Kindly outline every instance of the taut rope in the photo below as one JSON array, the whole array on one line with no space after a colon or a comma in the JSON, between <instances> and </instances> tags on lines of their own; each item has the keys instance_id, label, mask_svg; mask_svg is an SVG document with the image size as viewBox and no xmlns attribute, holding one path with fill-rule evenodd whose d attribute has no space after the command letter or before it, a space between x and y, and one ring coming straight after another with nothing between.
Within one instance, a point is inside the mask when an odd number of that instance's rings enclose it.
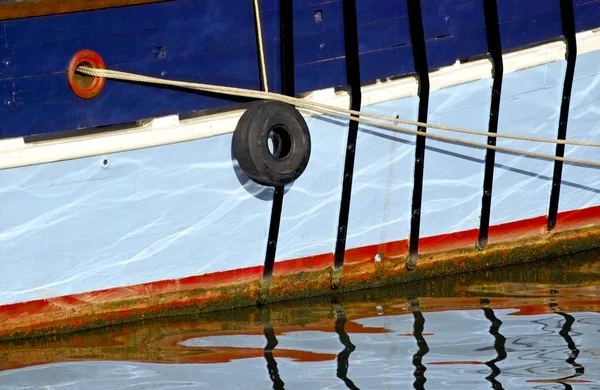
<instances>
[{"instance_id":1,"label":"taut rope","mask_svg":"<svg viewBox=\"0 0 600 390\"><path fill-rule=\"evenodd\" d=\"M258 99L275 100L320 113L332 115L341 118L412 135L421 136L439 140L473 147L491 149L503 152L550 160L589 166L600 167L600 162L582 160L543 154L527 151L468 141L432 133L427 133L400 127L387 123L378 122L374 120L420 126L461 133L536 142L591 147L599 147L600 143L570 140L564 140L485 132L439 125L430 124L352 110L270 92L200 83L169 80L106 69L98 69L85 66L78 66L77 72L90 76L142 83L163 85L214 93Z\"/></svg>"}]
</instances>

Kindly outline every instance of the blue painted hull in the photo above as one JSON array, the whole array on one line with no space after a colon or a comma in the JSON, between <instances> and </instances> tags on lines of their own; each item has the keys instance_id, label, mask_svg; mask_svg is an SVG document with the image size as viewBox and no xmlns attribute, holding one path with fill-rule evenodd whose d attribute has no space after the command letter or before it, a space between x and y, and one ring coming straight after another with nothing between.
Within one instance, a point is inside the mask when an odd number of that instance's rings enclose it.
<instances>
[{"instance_id":1,"label":"blue painted hull","mask_svg":"<svg viewBox=\"0 0 600 390\"><path fill-rule=\"evenodd\" d=\"M252 2L232 0L178 0L161 3L23 19L0 21L0 59L6 63L0 69L0 93L3 103L0 107L0 138L17 137L125 123L164 115L185 113L205 109L230 106L232 101L224 98L175 90L154 88L128 83L108 83L100 95L91 100L79 99L66 84L68 63L77 51L87 49L99 52L108 68L177 80L189 80L260 89L259 67ZM294 0L293 5L294 62L296 93L302 93L329 87L340 87L347 84L342 0L326 1ZM356 6L361 81L365 83L415 73L406 0L358 0ZM486 29L482 0L429 0L422 3L423 24L429 66L431 70L450 65L456 61L487 56ZM505 52L562 38L560 0L529 1L515 0L498 0L498 8L502 46ZM260 2L270 90L281 91L281 70L279 1L265 0ZM600 4L595 1L575 1L574 6L576 32L600 27Z\"/></svg>"}]
</instances>

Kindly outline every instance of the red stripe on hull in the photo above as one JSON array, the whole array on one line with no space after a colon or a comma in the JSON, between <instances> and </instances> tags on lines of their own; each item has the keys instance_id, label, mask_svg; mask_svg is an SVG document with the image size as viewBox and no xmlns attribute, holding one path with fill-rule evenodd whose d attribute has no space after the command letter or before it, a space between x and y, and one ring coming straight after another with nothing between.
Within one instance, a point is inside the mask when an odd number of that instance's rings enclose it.
<instances>
[{"instance_id":1,"label":"red stripe on hull","mask_svg":"<svg viewBox=\"0 0 600 390\"><path fill-rule=\"evenodd\" d=\"M475 250L477 231L472 230L424 238L420 241L421 256L417 270L408 272L403 266L403 257L407 254L408 242L403 240L347 250L341 289L354 289L443 275L538 259L543 257L571 253L600 246L600 206L581 210L559 213L559 225L552 233L545 230L546 217L539 217L490 227L490 246L484 251ZM263 266L246 268L173 280L161 281L53 298L0 306L0 339L61 332L145 318L200 311L207 311L253 305L259 298ZM277 300L326 294L330 289L330 273L334 260L332 252L311 257L282 261L275 264L271 298ZM379 263L373 262L378 253L385 259Z\"/></svg>"}]
</instances>

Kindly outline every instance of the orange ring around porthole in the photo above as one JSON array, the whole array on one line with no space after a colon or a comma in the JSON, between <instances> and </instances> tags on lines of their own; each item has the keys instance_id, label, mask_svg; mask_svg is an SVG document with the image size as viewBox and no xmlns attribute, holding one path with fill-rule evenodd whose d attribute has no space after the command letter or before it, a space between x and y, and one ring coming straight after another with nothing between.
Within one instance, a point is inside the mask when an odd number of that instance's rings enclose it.
<instances>
[{"instance_id":1,"label":"orange ring around porthole","mask_svg":"<svg viewBox=\"0 0 600 390\"><path fill-rule=\"evenodd\" d=\"M76 72L77 67L81 65L86 65L94 68L105 69L105 65L101 57L96 53L90 50L81 50L74 55L69 64L68 71L68 78L69 84L74 93L81 98L88 99L92 98L99 94L103 87L105 82L104 78L88 76Z\"/></svg>"}]
</instances>

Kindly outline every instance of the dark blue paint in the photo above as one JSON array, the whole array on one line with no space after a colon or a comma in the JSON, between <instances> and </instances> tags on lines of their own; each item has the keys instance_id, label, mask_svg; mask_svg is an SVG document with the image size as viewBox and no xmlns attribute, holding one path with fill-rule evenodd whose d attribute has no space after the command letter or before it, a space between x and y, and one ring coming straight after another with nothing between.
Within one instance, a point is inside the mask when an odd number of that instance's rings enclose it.
<instances>
[{"instance_id":1,"label":"dark blue paint","mask_svg":"<svg viewBox=\"0 0 600 390\"><path fill-rule=\"evenodd\" d=\"M302 1L302 2L294 1L294 35L301 35L315 33L321 33L329 31L343 31L343 21L341 1L336 1L323 4L318 4L310 5L317 2ZM320 11L322 18L316 20L315 12ZM278 6L274 12L278 12ZM255 26L252 23L252 28Z\"/></svg>"},{"instance_id":2,"label":"dark blue paint","mask_svg":"<svg viewBox=\"0 0 600 390\"><path fill-rule=\"evenodd\" d=\"M561 39L561 27L560 16L551 13L537 15L535 19L518 19L508 22L500 24L502 45L504 51L514 50L518 48L540 42Z\"/></svg>"},{"instance_id":3,"label":"dark blue paint","mask_svg":"<svg viewBox=\"0 0 600 390\"><path fill-rule=\"evenodd\" d=\"M296 82L296 92L301 93L314 90L345 85L346 76L345 63L345 59L334 59L306 65L297 66L295 74Z\"/></svg>"},{"instance_id":4,"label":"dark blue paint","mask_svg":"<svg viewBox=\"0 0 600 390\"><path fill-rule=\"evenodd\" d=\"M371 23L401 17L406 17L408 14L406 0L379 0L375 3L370 0L357 0L357 22L359 25L367 23Z\"/></svg>"},{"instance_id":5,"label":"dark blue paint","mask_svg":"<svg viewBox=\"0 0 600 390\"><path fill-rule=\"evenodd\" d=\"M439 2L442 7L434 9L424 7L423 14L423 20L427 51L428 67L432 69L450 65L458 59L463 60L487 52L487 45L482 1L455 1L453 2Z\"/></svg>"},{"instance_id":6,"label":"dark blue paint","mask_svg":"<svg viewBox=\"0 0 600 390\"><path fill-rule=\"evenodd\" d=\"M457 60L464 60L484 54L487 49L486 44L480 41L480 37L485 33L485 29L466 32L462 32L454 36L430 41L426 42L429 67L431 69L450 65ZM472 41L472 45L467 43Z\"/></svg>"},{"instance_id":7,"label":"dark blue paint","mask_svg":"<svg viewBox=\"0 0 600 390\"><path fill-rule=\"evenodd\" d=\"M175 113L182 113L233 104L227 97L108 81L100 96L88 101L77 98L68 87L65 70L70 59L76 51L85 48L99 52L110 68L172 79L191 80L260 89L252 3L235 0L178 0L170 2L0 22L0 137L12 137L121 123ZM301 93L316 89L346 85L343 27L342 0L294 0L294 43L296 92ZM357 0L357 14L361 81L366 82L415 72L408 24L406 0ZM487 51L482 0L421 0L429 68L434 69L462 60L485 55ZM558 0L498 0L502 44L505 51L561 37L560 13ZM279 0L261 0L261 12L270 90L280 90L279 23ZM600 26L600 3L596 0L574 0L577 32ZM163 55L156 55L156 47L164 47Z\"/></svg>"},{"instance_id":8,"label":"dark blue paint","mask_svg":"<svg viewBox=\"0 0 600 390\"><path fill-rule=\"evenodd\" d=\"M6 37L6 22L2 21L4 22L0 22L0 47L5 47L7 46Z\"/></svg>"},{"instance_id":9,"label":"dark blue paint","mask_svg":"<svg viewBox=\"0 0 600 390\"><path fill-rule=\"evenodd\" d=\"M359 51L363 53L375 50L387 49L399 46L410 45L411 42L407 16L403 16L392 19L385 20L378 22L367 23L359 26L358 32L359 42Z\"/></svg>"},{"instance_id":10,"label":"dark blue paint","mask_svg":"<svg viewBox=\"0 0 600 390\"><path fill-rule=\"evenodd\" d=\"M478 0L450 6L445 6L435 9L423 11L423 20L425 37L426 41L430 39L449 34L456 34L462 31L467 31L480 29L485 27L483 12L483 3ZM485 36L481 39L485 40Z\"/></svg>"},{"instance_id":11,"label":"dark blue paint","mask_svg":"<svg viewBox=\"0 0 600 390\"><path fill-rule=\"evenodd\" d=\"M412 50L412 45L407 45L369 52L360 54L360 74L362 80L370 80L381 79L401 74L405 74L414 73L414 64Z\"/></svg>"},{"instance_id":12,"label":"dark blue paint","mask_svg":"<svg viewBox=\"0 0 600 390\"><path fill-rule=\"evenodd\" d=\"M514 0L497 0L498 6L498 15L500 24L507 21L519 19L534 19L536 15L547 13L552 13L556 15L560 18L560 2L556 0L538 0L534 1Z\"/></svg>"},{"instance_id":13,"label":"dark blue paint","mask_svg":"<svg viewBox=\"0 0 600 390\"><path fill-rule=\"evenodd\" d=\"M28 46L54 42L130 34L141 31L156 30L198 23L208 23L210 27L215 28L221 27L215 22L221 21L223 27L248 15L253 15L252 4L235 0L179 0L174 2L164 2L138 6L124 7L35 18L7 21L6 33L12 45ZM239 25L243 28L248 28L248 26Z\"/></svg>"},{"instance_id":14,"label":"dark blue paint","mask_svg":"<svg viewBox=\"0 0 600 390\"><path fill-rule=\"evenodd\" d=\"M600 1L596 0L576 0L574 5L575 23L576 31L579 32L592 29L598 27L598 22L600 19Z\"/></svg>"},{"instance_id":15,"label":"dark blue paint","mask_svg":"<svg viewBox=\"0 0 600 390\"><path fill-rule=\"evenodd\" d=\"M533 1L511 0L498 0L498 9L502 44L503 50L507 51L540 42L562 38L562 29L560 11L560 4L558 0L539 0Z\"/></svg>"},{"instance_id":16,"label":"dark blue paint","mask_svg":"<svg viewBox=\"0 0 600 390\"><path fill-rule=\"evenodd\" d=\"M295 37L294 42L295 63L298 65L306 64L319 61L328 60L339 57L344 56L343 41L343 36L340 34L313 34L301 37ZM278 42L273 42L273 46L278 46Z\"/></svg>"}]
</instances>

